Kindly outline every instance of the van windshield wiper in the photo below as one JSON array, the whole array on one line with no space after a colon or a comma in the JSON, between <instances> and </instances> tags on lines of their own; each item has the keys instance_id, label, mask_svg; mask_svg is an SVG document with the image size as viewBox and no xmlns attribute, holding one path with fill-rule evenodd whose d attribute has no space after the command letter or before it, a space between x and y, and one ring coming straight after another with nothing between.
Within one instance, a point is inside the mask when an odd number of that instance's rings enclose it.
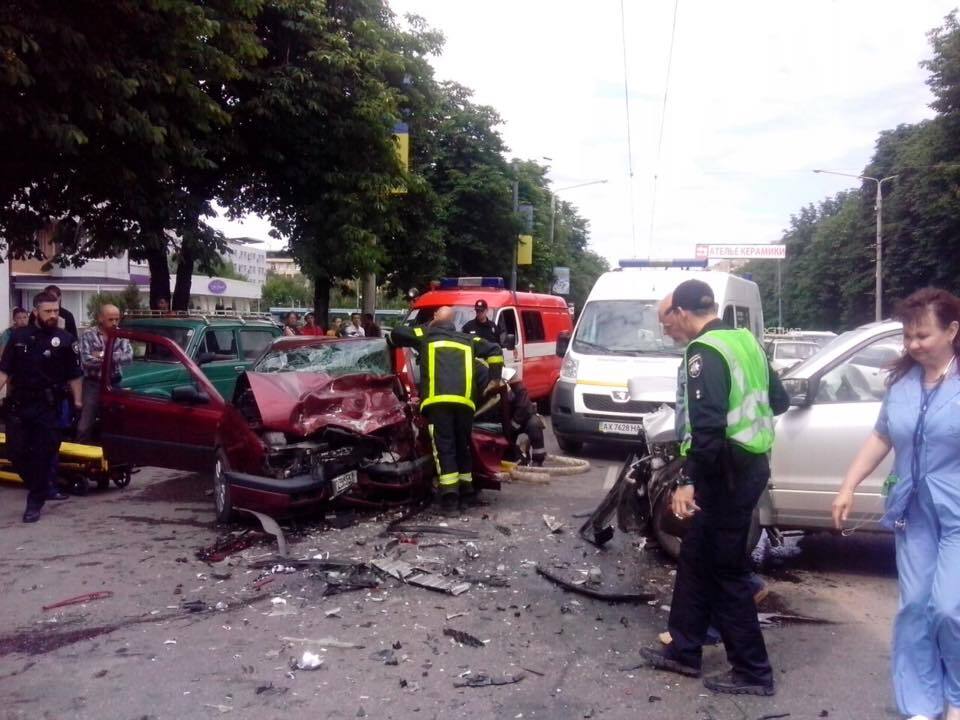
<instances>
[{"instance_id":1,"label":"van windshield wiper","mask_svg":"<svg viewBox=\"0 0 960 720\"><path fill-rule=\"evenodd\" d=\"M612 351L610 349L602 345L594 343L580 339L575 338L574 341L575 344L598 352L605 353L609 353Z\"/></svg>"}]
</instances>

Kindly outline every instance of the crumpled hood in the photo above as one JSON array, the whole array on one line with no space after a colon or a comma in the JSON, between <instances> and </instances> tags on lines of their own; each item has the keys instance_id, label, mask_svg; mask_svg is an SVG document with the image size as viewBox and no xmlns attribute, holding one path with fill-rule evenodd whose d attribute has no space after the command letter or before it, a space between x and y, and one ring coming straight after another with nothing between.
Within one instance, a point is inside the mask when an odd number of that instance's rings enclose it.
<instances>
[{"instance_id":1,"label":"crumpled hood","mask_svg":"<svg viewBox=\"0 0 960 720\"><path fill-rule=\"evenodd\" d=\"M334 378L326 374L301 372L273 373L261 373L247 372L247 378L257 404L264 428L305 437L330 426L366 435L393 425L407 423L404 405L394 391L396 378L359 374Z\"/></svg>"}]
</instances>

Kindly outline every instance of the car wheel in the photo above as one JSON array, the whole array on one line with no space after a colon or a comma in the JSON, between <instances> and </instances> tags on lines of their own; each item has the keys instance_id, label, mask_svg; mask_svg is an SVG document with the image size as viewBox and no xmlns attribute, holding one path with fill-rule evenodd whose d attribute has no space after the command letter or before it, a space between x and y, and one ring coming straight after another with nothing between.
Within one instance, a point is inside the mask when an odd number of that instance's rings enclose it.
<instances>
[{"instance_id":1,"label":"car wheel","mask_svg":"<svg viewBox=\"0 0 960 720\"><path fill-rule=\"evenodd\" d=\"M216 518L218 523L230 523L234 516L229 484L226 478L226 474L230 469L229 462L223 449L219 448L216 454L213 474L214 494L216 509Z\"/></svg>"},{"instance_id":2,"label":"car wheel","mask_svg":"<svg viewBox=\"0 0 960 720\"><path fill-rule=\"evenodd\" d=\"M670 531L676 532L678 528L678 523L673 514L672 507L673 487L661 493L654 504L652 518L652 528L655 539L666 554L674 560L678 559L682 543L682 539ZM755 508L751 519L750 529L748 535L746 553L748 559L752 557L753 552L760 540L762 529L757 508Z\"/></svg>"},{"instance_id":3,"label":"car wheel","mask_svg":"<svg viewBox=\"0 0 960 720\"><path fill-rule=\"evenodd\" d=\"M577 454L581 452L583 445L584 444L580 441L573 440L565 436L556 435L556 439L559 447L565 454Z\"/></svg>"}]
</instances>

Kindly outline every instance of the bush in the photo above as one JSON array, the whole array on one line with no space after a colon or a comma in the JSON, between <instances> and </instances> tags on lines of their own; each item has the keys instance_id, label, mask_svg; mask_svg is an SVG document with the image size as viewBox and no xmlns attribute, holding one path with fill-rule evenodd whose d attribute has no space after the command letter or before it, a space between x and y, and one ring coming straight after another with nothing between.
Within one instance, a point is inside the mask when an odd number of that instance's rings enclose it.
<instances>
[{"instance_id":1,"label":"bush","mask_svg":"<svg viewBox=\"0 0 960 720\"><path fill-rule=\"evenodd\" d=\"M122 316L129 310L141 309L141 296L139 288L135 283L130 283L121 293L101 292L90 298L87 304L88 317L92 323L96 323L100 307L106 304L116 305L120 310Z\"/></svg>"}]
</instances>

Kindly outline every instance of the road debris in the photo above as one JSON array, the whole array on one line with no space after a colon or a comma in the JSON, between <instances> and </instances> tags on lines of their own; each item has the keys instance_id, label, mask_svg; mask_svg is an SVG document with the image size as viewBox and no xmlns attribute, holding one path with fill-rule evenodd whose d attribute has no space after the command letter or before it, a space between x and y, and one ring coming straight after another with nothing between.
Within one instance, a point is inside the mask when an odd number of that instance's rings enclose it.
<instances>
[{"instance_id":1,"label":"road debris","mask_svg":"<svg viewBox=\"0 0 960 720\"><path fill-rule=\"evenodd\" d=\"M399 662L393 649L385 649L372 653L369 659L381 661L384 665L391 666L397 666Z\"/></svg>"},{"instance_id":2,"label":"road debris","mask_svg":"<svg viewBox=\"0 0 960 720\"><path fill-rule=\"evenodd\" d=\"M318 654L308 651L304 651L304 652L299 660L293 660L291 663L291 669L311 671L319 669L323 665L323 660Z\"/></svg>"},{"instance_id":3,"label":"road debris","mask_svg":"<svg viewBox=\"0 0 960 720\"><path fill-rule=\"evenodd\" d=\"M479 538L479 532L477 531L443 525L409 524L395 524L387 527L384 533L393 534L397 533L405 535L426 534L441 534L466 539L475 539Z\"/></svg>"},{"instance_id":4,"label":"road debris","mask_svg":"<svg viewBox=\"0 0 960 720\"><path fill-rule=\"evenodd\" d=\"M586 582L591 585L598 586L603 582L603 574L601 568L594 566L589 569Z\"/></svg>"},{"instance_id":5,"label":"road debris","mask_svg":"<svg viewBox=\"0 0 960 720\"><path fill-rule=\"evenodd\" d=\"M469 614L468 612L463 611L451 613L446 615L446 620L449 621L456 618L465 616Z\"/></svg>"},{"instance_id":6,"label":"road debris","mask_svg":"<svg viewBox=\"0 0 960 720\"><path fill-rule=\"evenodd\" d=\"M302 638L284 636L280 638L283 642L311 644L321 647L344 649L363 649L364 645L348 641L341 641L334 638L322 638L318 639Z\"/></svg>"},{"instance_id":7,"label":"road debris","mask_svg":"<svg viewBox=\"0 0 960 720\"><path fill-rule=\"evenodd\" d=\"M343 608L337 607L324 612L325 617L339 617L342 609Z\"/></svg>"},{"instance_id":8,"label":"road debris","mask_svg":"<svg viewBox=\"0 0 960 720\"><path fill-rule=\"evenodd\" d=\"M454 687L461 688L469 687L474 688L505 685L518 683L525 678L525 674L506 674L502 676L490 676L482 673L466 676L463 680L454 681Z\"/></svg>"},{"instance_id":9,"label":"road debris","mask_svg":"<svg viewBox=\"0 0 960 720\"><path fill-rule=\"evenodd\" d=\"M254 516L258 519L265 532L275 537L278 545L278 555L282 557L287 557L287 546L285 538L281 529L274 519L267 515L256 511L238 507L234 509L238 512L245 512Z\"/></svg>"},{"instance_id":10,"label":"road debris","mask_svg":"<svg viewBox=\"0 0 960 720\"><path fill-rule=\"evenodd\" d=\"M219 538L210 548L202 548L196 551L195 555L199 560L210 563L220 562L235 554L247 549L266 537L263 533L249 530L245 530L237 535L233 533ZM186 558L178 558L176 562L186 562Z\"/></svg>"},{"instance_id":11,"label":"road debris","mask_svg":"<svg viewBox=\"0 0 960 720\"><path fill-rule=\"evenodd\" d=\"M563 529L565 525L557 520L555 516L544 514L543 513L542 518L545 524L552 534L560 533Z\"/></svg>"},{"instance_id":12,"label":"road debris","mask_svg":"<svg viewBox=\"0 0 960 720\"><path fill-rule=\"evenodd\" d=\"M577 585L554 574L538 564L535 569L537 573L566 590L599 600L614 602L648 602L657 598L656 594L650 593L624 592L606 592Z\"/></svg>"},{"instance_id":13,"label":"road debris","mask_svg":"<svg viewBox=\"0 0 960 720\"><path fill-rule=\"evenodd\" d=\"M53 604L41 607L45 611L73 605L80 604L102 599L107 599L113 597L113 591L100 591L96 592L92 592L62 600Z\"/></svg>"},{"instance_id":14,"label":"road debris","mask_svg":"<svg viewBox=\"0 0 960 720\"><path fill-rule=\"evenodd\" d=\"M485 643L471 634L452 628L443 628L443 635L452 638L458 643L472 647L479 648L485 647Z\"/></svg>"},{"instance_id":15,"label":"road debris","mask_svg":"<svg viewBox=\"0 0 960 720\"><path fill-rule=\"evenodd\" d=\"M396 559L376 559L371 563L375 569L408 584L450 594L456 596L461 594L470 589L471 583L463 581L452 580L429 572L402 560Z\"/></svg>"},{"instance_id":16,"label":"road debris","mask_svg":"<svg viewBox=\"0 0 960 720\"><path fill-rule=\"evenodd\" d=\"M834 624L832 621L812 617L778 613L758 613L758 620L761 625L794 624L815 624L819 625Z\"/></svg>"}]
</instances>

